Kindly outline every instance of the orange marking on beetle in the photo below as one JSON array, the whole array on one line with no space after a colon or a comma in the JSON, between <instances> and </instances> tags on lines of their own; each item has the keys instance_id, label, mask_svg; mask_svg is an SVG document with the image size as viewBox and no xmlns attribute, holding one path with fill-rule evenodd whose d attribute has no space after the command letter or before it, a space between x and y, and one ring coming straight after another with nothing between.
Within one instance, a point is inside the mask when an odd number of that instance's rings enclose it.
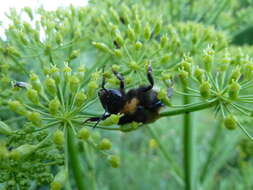
<instances>
[{"instance_id":1,"label":"orange marking on beetle","mask_svg":"<svg viewBox=\"0 0 253 190\"><path fill-rule=\"evenodd\" d=\"M139 103L139 100L136 98L134 98L132 99L126 103L121 111L121 113L128 114L130 113L131 114L135 112L137 107Z\"/></svg>"}]
</instances>

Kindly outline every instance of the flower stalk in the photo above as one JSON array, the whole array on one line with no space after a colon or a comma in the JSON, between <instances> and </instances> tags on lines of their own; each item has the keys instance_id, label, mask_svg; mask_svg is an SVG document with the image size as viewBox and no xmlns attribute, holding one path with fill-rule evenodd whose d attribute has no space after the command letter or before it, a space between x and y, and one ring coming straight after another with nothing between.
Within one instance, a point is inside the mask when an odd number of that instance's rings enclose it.
<instances>
[{"instance_id":1,"label":"flower stalk","mask_svg":"<svg viewBox=\"0 0 253 190\"><path fill-rule=\"evenodd\" d=\"M185 181L185 190L190 190L194 189L193 184L193 174L194 169L193 162L193 133L192 114L189 112L185 112L183 118L183 156L184 173ZM190 103L190 99L189 96L183 96L183 101L184 105L186 105ZM186 87L184 87L184 92L187 93L187 91L188 91Z\"/></svg>"},{"instance_id":2,"label":"flower stalk","mask_svg":"<svg viewBox=\"0 0 253 190\"><path fill-rule=\"evenodd\" d=\"M72 173L76 184L79 190L85 190L86 188L85 189L84 177L80 160L78 157L79 154L77 148L76 139L74 134L74 130L71 122L70 124L66 126L67 128L66 133L67 131L67 148L69 159L69 169L72 170Z\"/></svg>"},{"instance_id":3,"label":"flower stalk","mask_svg":"<svg viewBox=\"0 0 253 190\"><path fill-rule=\"evenodd\" d=\"M176 115L183 114L191 112L199 111L205 109L212 107L214 107L218 102L218 100L217 99L213 99L213 100L201 103L196 103L195 105L185 106L183 108L167 111L161 112L160 117L164 117Z\"/></svg>"}]
</instances>

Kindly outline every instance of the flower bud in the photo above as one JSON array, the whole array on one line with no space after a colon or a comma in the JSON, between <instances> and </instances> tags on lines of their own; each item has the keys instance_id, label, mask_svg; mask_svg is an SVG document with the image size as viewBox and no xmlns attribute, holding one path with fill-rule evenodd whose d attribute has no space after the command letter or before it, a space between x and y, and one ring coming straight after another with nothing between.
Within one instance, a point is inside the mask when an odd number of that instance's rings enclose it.
<instances>
[{"instance_id":1,"label":"flower bud","mask_svg":"<svg viewBox=\"0 0 253 190\"><path fill-rule=\"evenodd\" d=\"M87 92L88 98L90 98L94 97L96 90L98 87L97 83L94 81L90 81L87 86L88 86Z\"/></svg>"},{"instance_id":2,"label":"flower bud","mask_svg":"<svg viewBox=\"0 0 253 190\"><path fill-rule=\"evenodd\" d=\"M0 80L2 90L3 89L8 88L10 84L11 80L8 76L2 76Z\"/></svg>"},{"instance_id":3,"label":"flower bud","mask_svg":"<svg viewBox=\"0 0 253 190\"><path fill-rule=\"evenodd\" d=\"M221 72L225 72L226 71L228 67L231 62L232 59L231 58L230 53L229 55L228 51L226 51L225 54L221 59L221 63L219 67L219 68Z\"/></svg>"},{"instance_id":4,"label":"flower bud","mask_svg":"<svg viewBox=\"0 0 253 190\"><path fill-rule=\"evenodd\" d=\"M50 55L52 50L52 46L50 44L46 44L45 47L44 51L44 55L49 56Z\"/></svg>"},{"instance_id":5,"label":"flower bud","mask_svg":"<svg viewBox=\"0 0 253 190\"><path fill-rule=\"evenodd\" d=\"M211 87L208 81L203 81L200 86L200 94L204 99L208 99L210 97L211 93Z\"/></svg>"},{"instance_id":6,"label":"flower bud","mask_svg":"<svg viewBox=\"0 0 253 190\"><path fill-rule=\"evenodd\" d=\"M112 114L112 115L105 120L104 120L101 122L100 123L101 125L106 126L110 126L116 124L118 124L119 120L121 116L121 115Z\"/></svg>"},{"instance_id":7,"label":"flower bud","mask_svg":"<svg viewBox=\"0 0 253 190\"><path fill-rule=\"evenodd\" d=\"M12 132L10 128L7 124L2 121L0 121L0 135L8 135L12 134Z\"/></svg>"},{"instance_id":8,"label":"flower bud","mask_svg":"<svg viewBox=\"0 0 253 190\"><path fill-rule=\"evenodd\" d=\"M180 64L181 69L182 69L190 74L191 74L192 66L190 61L192 61L190 57L187 57L183 59Z\"/></svg>"},{"instance_id":9,"label":"flower bud","mask_svg":"<svg viewBox=\"0 0 253 190\"><path fill-rule=\"evenodd\" d=\"M33 123L33 124L37 126L41 126L42 122L41 114L37 112L30 112L27 117L27 119Z\"/></svg>"},{"instance_id":10,"label":"flower bud","mask_svg":"<svg viewBox=\"0 0 253 190\"><path fill-rule=\"evenodd\" d=\"M180 70L179 73L179 77L181 81L184 85L187 85L188 83L188 79L189 75L188 72L184 71L185 70Z\"/></svg>"},{"instance_id":11,"label":"flower bud","mask_svg":"<svg viewBox=\"0 0 253 190\"><path fill-rule=\"evenodd\" d=\"M65 80L67 80L68 82L69 78L69 77L72 71L72 69L73 68L69 67L68 62L65 62L64 65L63 69Z\"/></svg>"},{"instance_id":12,"label":"flower bud","mask_svg":"<svg viewBox=\"0 0 253 190\"><path fill-rule=\"evenodd\" d=\"M91 136L92 140L96 143L99 143L101 139L101 136L99 132L97 131L93 132L92 131Z\"/></svg>"},{"instance_id":13,"label":"flower bud","mask_svg":"<svg viewBox=\"0 0 253 190\"><path fill-rule=\"evenodd\" d=\"M128 26L128 37L130 40L131 41L135 41L136 38L134 30L130 27L132 26Z\"/></svg>"},{"instance_id":14,"label":"flower bud","mask_svg":"<svg viewBox=\"0 0 253 190\"><path fill-rule=\"evenodd\" d=\"M164 72L163 71L161 78L163 81L171 80L172 79L172 75L170 73Z\"/></svg>"},{"instance_id":15,"label":"flower bud","mask_svg":"<svg viewBox=\"0 0 253 190\"><path fill-rule=\"evenodd\" d=\"M72 92L76 92L79 86L80 82L81 81L77 78L79 77L74 76L70 76L69 81L70 84L70 88Z\"/></svg>"},{"instance_id":16,"label":"flower bud","mask_svg":"<svg viewBox=\"0 0 253 190\"><path fill-rule=\"evenodd\" d=\"M134 23L134 30L136 34L140 34L141 30L141 22L139 18L138 20L138 15Z\"/></svg>"},{"instance_id":17,"label":"flower bud","mask_svg":"<svg viewBox=\"0 0 253 190\"><path fill-rule=\"evenodd\" d=\"M138 40L135 44L135 48L136 50L140 50L142 48L143 44L139 41Z\"/></svg>"},{"instance_id":18,"label":"flower bud","mask_svg":"<svg viewBox=\"0 0 253 190\"><path fill-rule=\"evenodd\" d=\"M61 45L63 41L63 38L61 33L59 32L58 32L55 37L56 43L59 45Z\"/></svg>"},{"instance_id":19,"label":"flower bud","mask_svg":"<svg viewBox=\"0 0 253 190\"><path fill-rule=\"evenodd\" d=\"M210 47L212 46L208 46L204 51L203 60L204 67L207 72L210 72L212 68L213 58L214 52L212 48Z\"/></svg>"},{"instance_id":20,"label":"flower bud","mask_svg":"<svg viewBox=\"0 0 253 190\"><path fill-rule=\"evenodd\" d=\"M170 55L165 55L161 58L160 63L162 64L166 64L170 61L171 57Z\"/></svg>"},{"instance_id":21,"label":"flower bud","mask_svg":"<svg viewBox=\"0 0 253 190\"><path fill-rule=\"evenodd\" d=\"M149 40L151 36L151 29L149 25L147 24L144 29L144 38L147 40Z\"/></svg>"},{"instance_id":22,"label":"flower bud","mask_svg":"<svg viewBox=\"0 0 253 190\"><path fill-rule=\"evenodd\" d=\"M235 100L237 99L241 88L238 82L233 81L229 86L228 91L228 95L231 100Z\"/></svg>"},{"instance_id":23,"label":"flower bud","mask_svg":"<svg viewBox=\"0 0 253 190\"><path fill-rule=\"evenodd\" d=\"M154 139L150 139L149 142L149 147L150 149L154 149L158 148L158 144L156 140Z\"/></svg>"},{"instance_id":24,"label":"flower bud","mask_svg":"<svg viewBox=\"0 0 253 190\"><path fill-rule=\"evenodd\" d=\"M78 40L80 39L82 35L81 30L79 25L78 25L75 30L73 35L73 39Z\"/></svg>"},{"instance_id":25,"label":"flower bud","mask_svg":"<svg viewBox=\"0 0 253 190\"><path fill-rule=\"evenodd\" d=\"M174 49L180 47L181 44L179 36L175 33L176 34L173 33L171 37L171 42L169 48L170 49Z\"/></svg>"},{"instance_id":26,"label":"flower bud","mask_svg":"<svg viewBox=\"0 0 253 190\"><path fill-rule=\"evenodd\" d=\"M107 150L111 149L112 145L110 140L105 138L103 139L102 139L98 145L98 148L101 150Z\"/></svg>"},{"instance_id":27,"label":"flower bud","mask_svg":"<svg viewBox=\"0 0 253 190\"><path fill-rule=\"evenodd\" d=\"M248 80L252 78L253 70L253 64L251 63L245 65L245 69L243 70L245 70L243 74L244 74L246 80Z\"/></svg>"},{"instance_id":28,"label":"flower bud","mask_svg":"<svg viewBox=\"0 0 253 190\"><path fill-rule=\"evenodd\" d=\"M100 79L101 75L101 73L97 71L95 73L94 71L91 75L91 80L96 81Z\"/></svg>"},{"instance_id":29,"label":"flower bud","mask_svg":"<svg viewBox=\"0 0 253 190\"><path fill-rule=\"evenodd\" d=\"M90 131L86 128L84 127L78 131L78 138L82 140L87 140L90 136Z\"/></svg>"},{"instance_id":30,"label":"flower bud","mask_svg":"<svg viewBox=\"0 0 253 190\"><path fill-rule=\"evenodd\" d=\"M23 9L27 14L31 20L33 20L33 16L32 9L29 7L24 7Z\"/></svg>"},{"instance_id":31,"label":"flower bud","mask_svg":"<svg viewBox=\"0 0 253 190\"><path fill-rule=\"evenodd\" d=\"M118 168L120 165L120 157L116 155L112 155L108 157L108 160L112 167L114 168Z\"/></svg>"},{"instance_id":32,"label":"flower bud","mask_svg":"<svg viewBox=\"0 0 253 190\"><path fill-rule=\"evenodd\" d=\"M112 35L116 35L119 31L118 26L117 26L114 24L110 22L108 24L109 31L110 30Z\"/></svg>"},{"instance_id":33,"label":"flower bud","mask_svg":"<svg viewBox=\"0 0 253 190\"><path fill-rule=\"evenodd\" d=\"M114 49L114 55L118 57L122 57L122 51L119 49Z\"/></svg>"},{"instance_id":34,"label":"flower bud","mask_svg":"<svg viewBox=\"0 0 253 190\"><path fill-rule=\"evenodd\" d=\"M200 82L202 82L204 74L204 70L199 68L198 66L194 71L194 77Z\"/></svg>"},{"instance_id":35,"label":"flower bud","mask_svg":"<svg viewBox=\"0 0 253 190\"><path fill-rule=\"evenodd\" d=\"M32 89L28 89L26 94L28 99L34 104L38 105L39 103L39 99L38 92L36 90Z\"/></svg>"},{"instance_id":36,"label":"flower bud","mask_svg":"<svg viewBox=\"0 0 253 190\"><path fill-rule=\"evenodd\" d=\"M51 78L46 78L44 82L46 90L48 90L46 91L52 95L55 95L57 90L55 80Z\"/></svg>"},{"instance_id":37,"label":"flower bud","mask_svg":"<svg viewBox=\"0 0 253 190\"><path fill-rule=\"evenodd\" d=\"M53 181L50 186L51 186L51 190L61 190L64 186L67 179L67 171L63 168L61 168L59 172L56 175Z\"/></svg>"},{"instance_id":38,"label":"flower bud","mask_svg":"<svg viewBox=\"0 0 253 190\"><path fill-rule=\"evenodd\" d=\"M24 116L27 115L28 112L24 106L18 101L9 101L8 104L10 109L15 112L19 114Z\"/></svg>"},{"instance_id":39,"label":"flower bud","mask_svg":"<svg viewBox=\"0 0 253 190\"><path fill-rule=\"evenodd\" d=\"M122 16L120 18L121 23L125 25L128 25L130 21L129 14L125 12L123 12Z\"/></svg>"},{"instance_id":40,"label":"flower bud","mask_svg":"<svg viewBox=\"0 0 253 190\"><path fill-rule=\"evenodd\" d=\"M125 84L129 85L130 84L134 81L133 80L130 76L126 76L125 79Z\"/></svg>"},{"instance_id":41,"label":"flower bud","mask_svg":"<svg viewBox=\"0 0 253 190\"><path fill-rule=\"evenodd\" d=\"M21 55L15 47L11 46L7 46L4 50L3 48L3 53L4 53L8 56L13 56L20 57Z\"/></svg>"},{"instance_id":42,"label":"flower bud","mask_svg":"<svg viewBox=\"0 0 253 190\"><path fill-rule=\"evenodd\" d=\"M116 34L115 41L120 47L124 44L124 41L121 35L120 34Z\"/></svg>"},{"instance_id":43,"label":"flower bud","mask_svg":"<svg viewBox=\"0 0 253 190\"><path fill-rule=\"evenodd\" d=\"M242 61L243 57L244 56L241 48L239 48L237 53L234 57L231 62L232 65L242 65Z\"/></svg>"},{"instance_id":44,"label":"flower bud","mask_svg":"<svg viewBox=\"0 0 253 190\"><path fill-rule=\"evenodd\" d=\"M84 74L86 71L86 69L84 65L80 65L77 70L78 72L77 71L77 76L81 82L84 78Z\"/></svg>"},{"instance_id":45,"label":"flower bud","mask_svg":"<svg viewBox=\"0 0 253 190\"><path fill-rule=\"evenodd\" d=\"M118 13L115 11L116 10L111 7L109 10L112 15L113 19L118 23L119 23L119 19L120 21Z\"/></svg>"},{"instance_id":46,"label":"flower bud","mask_svg":"<svg viewBox=\"0 0 253 190\"><path fill-rule=\"evenodd\" d=\"M167 46L168 42L168 37L165 35L164 34L161 38L160 43L161 47L164 48Z\"/></svg>"},{"instance_id":47,"label":"flower bud","mask_svg":"<svg viewBox=\"0 0 253 190\"><path fill-rule=\"evenodd\" d=\"M22 32L18 32L18 36L20 41L22 44L27 45L28 44L28 40L26 38L25 34Z\"/></svg>"},{"instance_id":48,"label":"flower bud","mask_svg":"<svg viewBox=\"0 0 253 190\"><path fill-rule=\"evenodd\" d=\"M233 70L230 78L230 81L238 81L241 75L240 69L238 66L237 68Z\"/></svg>"},{"instance_id":49,"label":"flower bud","mask_svg":"<svg viewBox=\"0 0 253 190\"><path fill-rule=\"evenodd\" d=\"M134 61L132 61L127 65L129 65L129 69L130 67L132 70L136 70L135 71L140 69L139 65Z\"/></svg>"},{"instance_id":50,"label":"flower bud","mask_svg":"<svg viewBox=\"0 0 253 190\"><path fill-rule=\"evenodd\" d=\"M112 70L119 72L120 70L120 66L118 65L114 65L116 64L112 65Z\"/></svg>"},{"instance_id":51,"label":"flower bud","mask_svg":"<svg viewBox=\"0 0 253 190\"><path fill-rule=\"evenodd\" d=\"M58 111L61 105L58 99L56 98L55 98L49 102L49 107L48 105L49 109L49 112L53 115L57 114Z\"/></svg>"},{"instance_id":52,"label":"flower bud","mask_svg":"<svg viewBox=\"0 0 253 190\"><path fill-rule=\"evenodd\" d=\"M76 58L80 55L80 50L76 50L72 51L69 57L69 61L70 61Z\"/></svg>"},{"instance_id":53,"label":"flower bud","mask_svg":"<svg viewBox=\"0 0 253 190\"><path fill-rule=\"evenodd\" d=\"M158 93L158 99L160 99L165 105L170 106L171 106L171 102L169 98L168 99L168 95L165 89L161 89Z\"/></svg>"},{"instance_id":54,"label":"flower bud","mask_svg":"<svg viewBox=\"0 0 253 190\"><path fill-rule=\"evenodd\" d=\"M4 144L0 144L0 160L8 157L9 155L9 153L6 146Z\"/></svg>"},{"instance_id":55,"label":"flower bud","mask_svg":"<svg viewBox=\"0 0 253 190\"><path fill-rule=\"evenodd\" d=\"M76 94L75 101L75 105L78 107L82 106L85 101L87 98L87 97L83 92L79 92Z\"/></svg>"},{"instance_id":56,"label":"flower bud","mask_svg":"<svg viewBox=\"0 0 253 190\"><path fill-rule=\"evenodd\" d=\"M10 157L16 160L18 160L29 155L34 152L37 148L39 146L35 145L26 144L22 145L18 147L10 152Z\"/></svg>"},{"instance_id":57,"label":"flower bud","mask_svg":"<svg viewBox=\"0 0 253 190\"><path fill-rule=\"evenodd\" d=\"M224 119L224 125L227 129L232 130L236 128L237 126L236 120L235 119L233 115L230 115L225 118Z\"/></svg>"},{"instance_id":58,"label":"flower bud","mask_svg":"<svg viewBox=\"0 0 253 190\"><path fill-rule=\"evenodd\" d=\"M40 38L40 34L37 30L33 30L33 32L32 32L35 42L40 43L41 43Z\"/></svg>"},{"instance_id":59,"label":"flower bud","mask_svg":"<svg viewBox=\"0 0 253 190\"><path fill-rule=\"evenodd\" d=\"M135 129L139 127L140 123L133 121L135 122L131 122L129 125L129 126L131 129ZM122 127L122 131L124 131L124 127Z\"/></svg>"},{"instance_id":60,"label":"flower bud","mask_svg":"<svg viewBox=\"0 0 253 190\"><path fill-rule=\"evenodd\" d=\"M41 86L42 86L38 77L35 73L31 73L30 76L30 82L32 86L32 88L36 90L38 92L42 91L41 90Z\"/></svg>"},{"instance_id":61,"label":"flower bud","mask_svg":"<svg viewBox=\"0 0 253 190\"><path fill-rule=\"evenodd\" d=\"M97 42L92 42L92 46L93 45L99 50L106 53L112 53L108 46L106 44Z\"/></svg>"},{"instance_id":62,"label":"flower bud","mask_svg":"<svg viewBox=\"0 0 253 190\"><path fill-rule=\"evenodd\" d=\"M162 22L161 18L157 20L153 31L155 35L158 35L160 33L162 26Z\"/></svg>"},{"instance_id":63,"label":"flower bud","mask_svg":"<svg viewBox=\"0 0 253 190\"><path fill-rule=\"evenodd\" d=\"M55 65L51 66L49 69L49 73L50 75L54 75L54 74L59 72L59 68Z\"/></svg>"},{"instance_id":64,"label":"flower bud","mask_svg":"<svg viewBox=\"0 0 253 190\"><path fill-rule=\"evenodd\" d=\"M53 136L53 141L56 145L60 145L60 146L64 144L64 133L60 130L56 130Z\"/></svg>"},{"instance_id":65,"label":"flower bud","mask_svg":"<svg viewBox=\"0 0 253 190\"><path fill-rule=\"evenodd\" d=\"M44 76L45 75L50 75L51 74L50 71L51 69L50 68L45 66L43 69Z\"/></svg>"}]
</instances>

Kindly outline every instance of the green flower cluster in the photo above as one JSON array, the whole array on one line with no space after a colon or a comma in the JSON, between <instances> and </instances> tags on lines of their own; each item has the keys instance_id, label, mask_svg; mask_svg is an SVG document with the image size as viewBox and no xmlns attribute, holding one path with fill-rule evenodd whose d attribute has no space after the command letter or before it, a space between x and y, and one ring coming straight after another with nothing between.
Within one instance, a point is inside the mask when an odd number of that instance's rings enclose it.
<instances>
[{"instance_id":1,"label":"green flower cluster","mask_svg":"<svg viewBox=\"0 0 253 190\"><path fill-rule=\"evenodd\" d=\"M56 147L51 145L52 143L48 139L48 132L44 131L38 131L32 130L30 126L25 125L23 130L16 131L12 131L8 134L9 138L5 141L1 142L0 149L0 183L3 183L6 189L16 189L17 187L20 189L27 189L35 182L36 186L41 186L49 184L53 181L52 168L54 166L64 165L64 159L61 153L62 150ZM4 125L3 121L1 124Z\"/></svg>"},{"instance_id":2,"label":"green flower cluster","mask_svg":"<svg viewBox=\"0 0 253 190\"><path fill-rule=\"evenodd\" d=\"M85 75L86 69L82 66L78 67L76 72L73 72L71 67L66 62L63 68L57 68L56 64L44 69L44 78L40 77L33 72L30 74L29 81L25 82L16 82L11 92L12 96L8 103L9 109L18 114L21 121L26 122L25 127L12 131L6 123L1 122L1 133L11 137L7 139L12 143L6 143L3 147L4 157L7 163L10 157L20 163L20 159L30 158L26 161L31 163L31 159L36 163L47 166L47 172L50 179L45 177L44 173L31 170L31 175L40 175L36 178L27 174L27 179L32 179L26 182L24 189L31 185L31 180L36 180L37 185L52 183L52 189L60 189L58 174L56 175L54 181L52 175L50 175L52 165L58 166L64 164L63 158L67 159L72 156L68 149L73 149L70 145L72 141L77 141L84 147L86 143L93 151L99 152L111 166L115 168L119 167L119 157L108 152L112 146L110 140L106 139L95 138L86 127L81 128L85 119L95 115L89 112L89 107L94 104L94 99L96 91L98 87L99 72L92 74L92 79L86 82ZM114 115L100 124L105 125L117 124L119 116ZM46 154L58 157L58 155L62 157L59 161L52 159L48 162ZM60 172L59 176L69 171L67 163L65 163L64 172ZM19 173L23 170L16 166L12 169ZM67 137L70 129L74 131L74 136ZM48 138L43 139L42 133L48 134ZM22 189L21 181L20 183L16 178L15 185L17 182ZM60 183L62 188L66 180L62 180ZM50 151L52 148L58 150L58 153ZM14 147L13 151L8 151L8 147ZM44 156L45 160L41 160L40 154ZM87 125L93 128L93 123ZM11 177L5 180L8 181L13 179ZM39 143L34 146L35 140ZM54 145L50 145L51 139ZM4 174L7 170L2 170ZM9 170L8 166L6 169Z\"/></svg>"}]
</instances>

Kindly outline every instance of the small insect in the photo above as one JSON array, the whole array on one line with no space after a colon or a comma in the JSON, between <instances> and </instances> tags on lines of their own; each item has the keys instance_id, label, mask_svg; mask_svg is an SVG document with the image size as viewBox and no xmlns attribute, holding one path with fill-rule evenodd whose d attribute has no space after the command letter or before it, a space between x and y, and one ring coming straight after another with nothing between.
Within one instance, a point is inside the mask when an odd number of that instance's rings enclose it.
<instances>
[{"instance_id":1,"label":"small insect","mask_svg":"<svg viewBox=\"0 0 253 190\"><path fill-rule=\"evenodd\" d=\"M21 82L15 81L17 82L13 82L13 87L24 88L28 88L29 84L25 82Z\"/></svg>"},{"instance_id":2,"label":"small insect","mask_svg":"<svg viewBox=\"0 0 253 190\"><path fill-rule=\"evenodd\" d=\"M125 19L122 17L120 17L120 19L121 23L125 25L126 23Z\"/></svg>"},{"instance_id":3,"label":"small insect","mask_svg":"<svg viewBox=\"0 0 253 190\"><path fill-rule=\"evenodd\" d=\"M113 43L116 49L120 49L120 47L119 43L115 40L114 39Z\"/></svg>"},{"instance_id":4,"label":"small insect","mask_svg":"<svg viewBox=\"0 0 253 190\"><path fill-rule=\"evenodd\" d=\"M150 64L147 71L147 78L150 84L141 86L137 88L131 89L127 92L125 92L125 88L124 79L122 75L114 70L113 69L113 73L120 82L120 89L105 89L105 78L103 78L102 83L102 88L99 90L98 95L101 103L105 111L103 115L99 117L92 117L86 120L84 123L89 122L96 122L95 128L101 120L105 120L107 118L112 114L119 114L117 113L124 114L120 118L118 124L121 125L127 124L132 122L147 123L155 122L154 121L159 118L159 111L164 105L157 97L157 91L153 90L154 82L152 75L152 69Z\"/></svg>"}]
</instances>

